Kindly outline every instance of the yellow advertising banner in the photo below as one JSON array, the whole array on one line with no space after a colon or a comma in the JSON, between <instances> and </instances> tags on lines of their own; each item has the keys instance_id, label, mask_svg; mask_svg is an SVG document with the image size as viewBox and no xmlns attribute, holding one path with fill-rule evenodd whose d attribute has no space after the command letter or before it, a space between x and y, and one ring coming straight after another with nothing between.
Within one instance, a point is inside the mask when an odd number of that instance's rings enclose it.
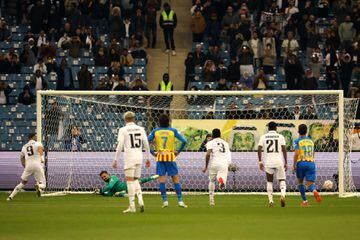
<instances>
[{"instance_id":1,"label":"yellow advertising banner","mask_svg":"<svg viewBox=\"0 0 360 240\"><path fill-rule=\"evenodd\" d=\"M200 149L202 142L206 139L206 135L211 133L214 128L219 128L222 133L222 138L229 142L232 151L253 151L257 149L257 145L261 135L267 132L267 124L272 120L203 120L178 120L174 119L172 122L172 126L178 129L186 138L188 142L186 148L187 151L197 151ZM306 124L308 127L308 135L314 140L316 151L321 151L332 152L338 150L338 131L334 120L296 120L276 120L278 127L277 131L285 137L288 150L293 150L293 142L298 136L297 129L300 124Z\"/></svg>"}]
</instances>

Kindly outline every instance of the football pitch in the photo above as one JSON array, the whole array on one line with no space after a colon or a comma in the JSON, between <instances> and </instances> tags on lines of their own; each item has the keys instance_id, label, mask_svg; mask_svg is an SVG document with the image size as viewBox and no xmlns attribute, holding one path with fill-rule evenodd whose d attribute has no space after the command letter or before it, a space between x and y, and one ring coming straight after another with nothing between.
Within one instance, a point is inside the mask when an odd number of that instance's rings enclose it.
<instances>
[{"instance_id":1,"label":"football pitch","mask_svg":"<svg viewBox=\"0 0 360 240\"><path fill-rule=\"evenodd\" d=\"M185 196L184 199L189 206L188 210L179 208L175 197L170 196L169 202L170 206L166 209L161 209L161 198L157 195L144 195L146 209L145 213L127 214L121 213L127 206L128 202L127 198L104 197L92 195L75 195L37 198L33 192L18 194L12 202L5 202L7 194L0 192L0 239L12 240L19 239L141 239L149 240L174 239L188 240L193 239L315 239L359 239L360 233L360 198L340 199L336 196L323 196L323 203L317 204L313 198L309 198L310 207L304 208L299 206L300 198L292 196L287 198L287 206L282 209L277 201L274 208L267 208L267 196L216 196L216 207L209 207L207 196Z\"/></svg>"}]
</instances>

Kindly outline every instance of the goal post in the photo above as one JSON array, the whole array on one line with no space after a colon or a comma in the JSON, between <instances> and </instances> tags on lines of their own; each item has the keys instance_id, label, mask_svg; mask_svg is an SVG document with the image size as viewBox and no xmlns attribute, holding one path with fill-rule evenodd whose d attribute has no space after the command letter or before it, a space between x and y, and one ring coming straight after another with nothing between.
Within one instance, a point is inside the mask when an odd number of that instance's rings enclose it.
<instances>
[{"instance_id":1,"label":"goal post","mask_svg":"<svg viewBox=\"0 0 360 240\"><path fill-rule=\"evenodd\" d=\"M358 100L354 99L345 99L341 90L317 91L173 91L169 92L155 91L37 91L37 130L38 140L43 142L46 154L46 173L48 185L46 191L50 193L78 192L90 192L103 185L98 175L101 170L107 170L124 179L123 171L111 169L111 162L114 156L118 129L124 125L123 112L131 110L136 113L138 124L143 126L149 133L157 124L157 116L162 112L169 113L174 127L178 128L189 142L177 160L184 189L189 192L199 193L207 190L207 176L200 172L204 162L204 153L200 149L200 145L215 126L221 129L225 139L229 142L232 151L233 165L228 177L228 191L238 193L263 193L266 184L264 174L257 169L256 149L259 137L266 132L266 124L271 121L277 122L279 132L283 134L287 141L289 170L287 174L289 191L296 192L296 179L291 173L293 153L293 141L298 137L297 126L305 122L309 128L309 133L314 140L316 149L315 159L317 163L319 175L317 185L320 190L324 180L331 180L336 183L331 193L338 193L340 197L354 196L360 187L360 176L353 176L353 167L351 161L351 137L355 122L354 118ZM143 185L146 191L157 190L156 182ZM155 174L154 161L151 168L143 171L145 176ZM356 173L360 172L357 168ZM168 188L172 187L169 183Z\"/></svg>"}]
</instances>

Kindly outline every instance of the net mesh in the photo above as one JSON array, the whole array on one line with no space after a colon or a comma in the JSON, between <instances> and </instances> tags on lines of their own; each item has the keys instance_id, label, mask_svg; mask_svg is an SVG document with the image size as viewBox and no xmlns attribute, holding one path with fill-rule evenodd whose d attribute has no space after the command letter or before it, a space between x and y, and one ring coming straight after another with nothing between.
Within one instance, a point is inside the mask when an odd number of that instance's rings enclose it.
<instances>
[{"instance_id":1,"label":"net mesh","mask_svg":"<svg viewBox=\"0 0 360 240\"><path fill-rule=\"evenodd\" d=\"M335 183L332 191L337 191L338 182L339 136L338 124L339 94L323 94L319 95L297 94L292 95L274 94L254 94L235 92L230 95L214 92L208 94L193 92L187 94L161 95L142 95L138 93L131 95L111 95L97 95L95 91L85 95L53 95L49 93L41 96L42 108L42 138L47 154L46 174L48 183L47 192L68 191L91 191L104 185L98 174L104 169L124 180L123 169L112 169L111 165L115 152L118 128L124 126L123 113L130 110L136 113L137 124L143 126L148 133L157 126L159 113L167 112L172 120L172 126L178 129L188 141L184 151L177 158L182 186L185 191L199 192L206 191L208 186L208 176L202 173L205 156L203 143L213 128L220 128L224 139L229 142L232 152L232 164L228 175L227 192L259 192L266 191L265 174L258 169L257 158L257 143L261 135L267 132L267 123L274 119L278 124L278 131L285 136L290 170L293 157L293 142L298 137L297 126L304 123L308 126L310 136L315 142L317 170L317 183L319 190L325 180L331 180ZM354 126L354 117L358 102L354 100L346 100L344 108L344 178L345 192L353 192L360 188L360 176L356 175L359 171L353 168L351 158L351 137ZM289 191L296 191L297 187L295 176L288 170L287 181ZM155 174L155 160L152 158L152 166L148 169L143 169L143 176L147 177ZM150 182L143 185L144 190L157 190L157 182ZM166 187L172 189L170 181Z\"/></svg>"}]
</instances>

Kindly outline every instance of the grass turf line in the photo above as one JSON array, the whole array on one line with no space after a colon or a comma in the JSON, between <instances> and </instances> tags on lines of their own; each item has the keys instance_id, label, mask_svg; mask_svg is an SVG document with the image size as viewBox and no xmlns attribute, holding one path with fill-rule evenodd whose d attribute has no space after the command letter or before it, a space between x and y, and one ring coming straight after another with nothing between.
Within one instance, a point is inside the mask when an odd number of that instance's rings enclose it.
<instances>
[{"instance_id":1,"label":"grass turf line","mask_svg":"<svg viewBox=\"0 0 360 240\"><path fill-rule=\"evenodd\" d=\"M169 197L170 207L162 210L160 196L144 195L146 213L126 214L121 213L128 205L127 198L117 198L88 195L76 195L57 197L37 198L34 193L19 193L12 202L5 202L7 194L0 192L0 239L12 240L23 239L123 239L157 239L179 239L183 240L198 239L315 239L358 239L360 235L359 223L360 219L360 199L356 198L340 199L335 196L325 196L322 204L318 204L310 197L310 207L306 208L299 207L300 197L287 197L287 208L281 208L276 196L275 208L267 208L267 196L216 196L216 207L208 207L208 196L186 196L184 200L189 205L188 209L179 208L175 197Z\"/></svg>"}]
</instances>

